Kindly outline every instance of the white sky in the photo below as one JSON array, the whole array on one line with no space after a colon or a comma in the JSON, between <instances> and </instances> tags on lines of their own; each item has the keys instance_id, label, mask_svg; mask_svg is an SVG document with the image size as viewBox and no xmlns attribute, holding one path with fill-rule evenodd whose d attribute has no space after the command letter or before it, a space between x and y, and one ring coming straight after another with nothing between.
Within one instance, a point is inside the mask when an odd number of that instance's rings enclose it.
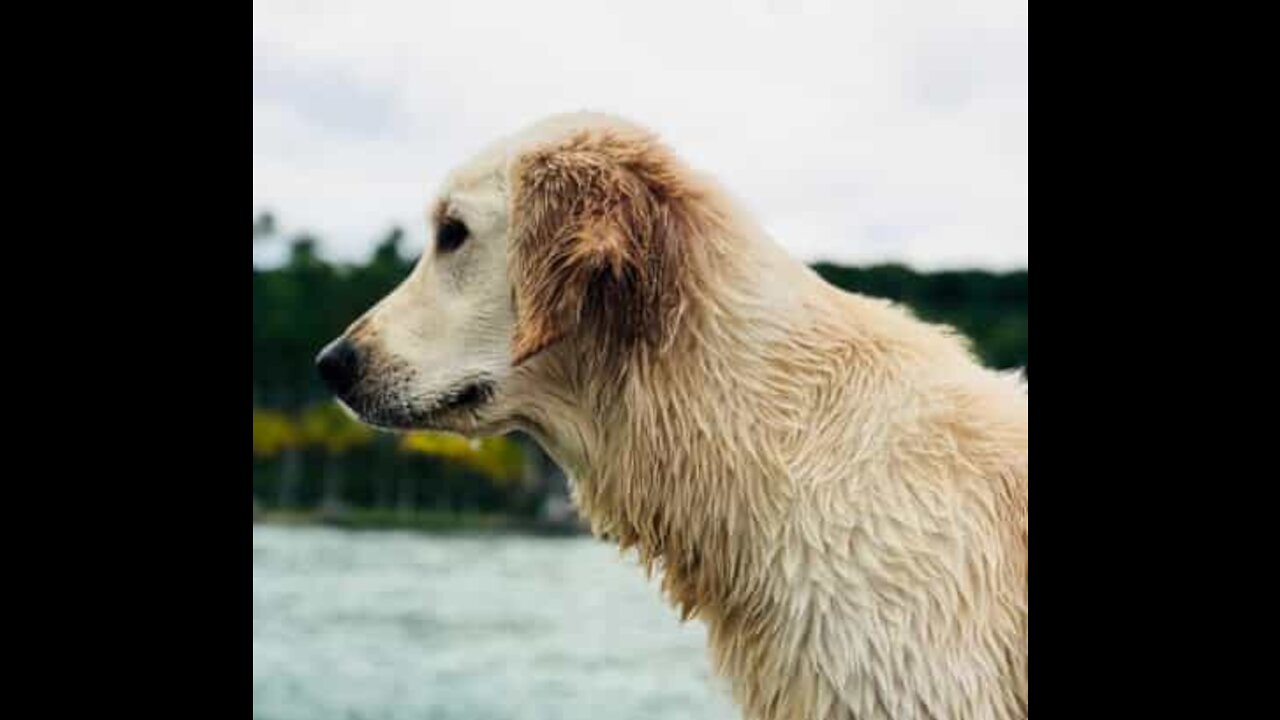
<instances>
[{"instance_id":1,"label":"white sky","mask_svg":"<svg viewBox=\"0 0 1280 720\"><path fill-rule=\"evenodd\" d=\"M779 242L804 261L827 259L852 263L901 262L925 269L948 267L1026 268L1028 253L1028 37L1026 0L854 0L823 2L788 0L637 0L630 2L551 0L315 1L255 0L253 30L253 206L274 212L285 235L308 231L318 236L327 257L362 260L394 223L407 230L406 249L416 253L425 242L425 208L445 173L490 141L546 114L585 109L622 114L659 132L690 164L710 172L745 202ZM282 248L255 247L255 260L270 263Z\"/></svg>"}]
</instances>

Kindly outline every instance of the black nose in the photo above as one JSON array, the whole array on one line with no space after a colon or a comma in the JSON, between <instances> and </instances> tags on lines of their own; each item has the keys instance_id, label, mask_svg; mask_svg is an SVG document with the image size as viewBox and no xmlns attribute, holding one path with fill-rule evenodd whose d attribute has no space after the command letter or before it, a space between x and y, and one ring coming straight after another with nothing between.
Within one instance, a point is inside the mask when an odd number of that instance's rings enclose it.
<instances>
[{"instance_id":1,"label":"black nose","mask_svg":"<svg viewBox=\"0 0 1280 720\"><path fill-rule=\"evenodd\" d=\"M355 347L345 338L339 338L321 351L315 360L321 377L331 390L339 396L344 396L355 384L359 376L359 356Z\"/></svg>"}]
</instances>

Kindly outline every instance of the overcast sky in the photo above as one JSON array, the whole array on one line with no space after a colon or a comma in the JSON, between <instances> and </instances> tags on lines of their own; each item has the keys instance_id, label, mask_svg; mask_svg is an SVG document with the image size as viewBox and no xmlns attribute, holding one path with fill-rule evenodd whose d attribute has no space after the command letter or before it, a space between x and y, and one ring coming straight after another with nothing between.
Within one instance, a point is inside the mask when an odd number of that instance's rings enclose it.
<instances>
[{"instance_id":1,"label":"overcast sky","mask_svg":"<svg viewBox=\"0 0 1280 720\"><path fill-rule=\"evenodd\" d=\"M329 258L361 260L393 224L407 230L406 249L416 253L425 244L425 208L445 173L490 141L550 113L586 109L621 114L656 130L693 165L713 174L748 206L779 242L805 261L902 262L924 269L953 267L1026 268L1028 252L1028 92L1026 0L855 0L820 2L789 0L636 0L632 2L545 0L320 1L255 0L253 28L253 211L272 210L285 234L314 232ZM279 249L255 247L255 261L271 263Z\"/></svg>"}]
</instances>

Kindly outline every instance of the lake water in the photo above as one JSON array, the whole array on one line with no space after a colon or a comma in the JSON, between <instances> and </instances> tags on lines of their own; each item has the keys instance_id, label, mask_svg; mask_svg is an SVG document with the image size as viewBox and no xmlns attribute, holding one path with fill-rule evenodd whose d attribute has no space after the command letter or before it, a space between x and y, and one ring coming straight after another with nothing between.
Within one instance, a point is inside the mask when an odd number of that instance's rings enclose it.
<instances>
[{"instance_id":1,"label":"lake water","mask_svg":"<svg viewBox=\"0 0 1280 720\"><path fill-rule=\"evenodd\" d=\"M682 625L631 556L591 538L473 537L255 526L253 530L253 710L255 720L643 720L664 719L729 720L738 718L723 683L710 672L703 627L696 620Z\"/></svg>"}]
</instances>

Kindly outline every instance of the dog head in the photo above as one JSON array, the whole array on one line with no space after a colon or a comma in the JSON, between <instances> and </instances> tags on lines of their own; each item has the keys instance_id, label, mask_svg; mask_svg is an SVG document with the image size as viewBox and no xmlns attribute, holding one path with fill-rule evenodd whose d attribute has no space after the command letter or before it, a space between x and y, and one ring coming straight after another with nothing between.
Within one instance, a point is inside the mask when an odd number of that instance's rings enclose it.
<instances>
[{"instance_id":1,"label":"dog head","mask_svg":"<svg viewBox=\"0 0 1280 720\"><path fill-rule=\"evenodd\" d=\"M495 145L449 176L430 212L432 238L410 276L320 353L317 361L322 377L343 403L367 423L394 429L428 428L475 434L505 431L522 414L532 380L549 356L622 358L637 352L660 351L672 334L684 307L680 287L690 218L680 211L690 190L672 155L647 131L614 118L589 113L553 117Z\"/></svg>"}]
</instances>

